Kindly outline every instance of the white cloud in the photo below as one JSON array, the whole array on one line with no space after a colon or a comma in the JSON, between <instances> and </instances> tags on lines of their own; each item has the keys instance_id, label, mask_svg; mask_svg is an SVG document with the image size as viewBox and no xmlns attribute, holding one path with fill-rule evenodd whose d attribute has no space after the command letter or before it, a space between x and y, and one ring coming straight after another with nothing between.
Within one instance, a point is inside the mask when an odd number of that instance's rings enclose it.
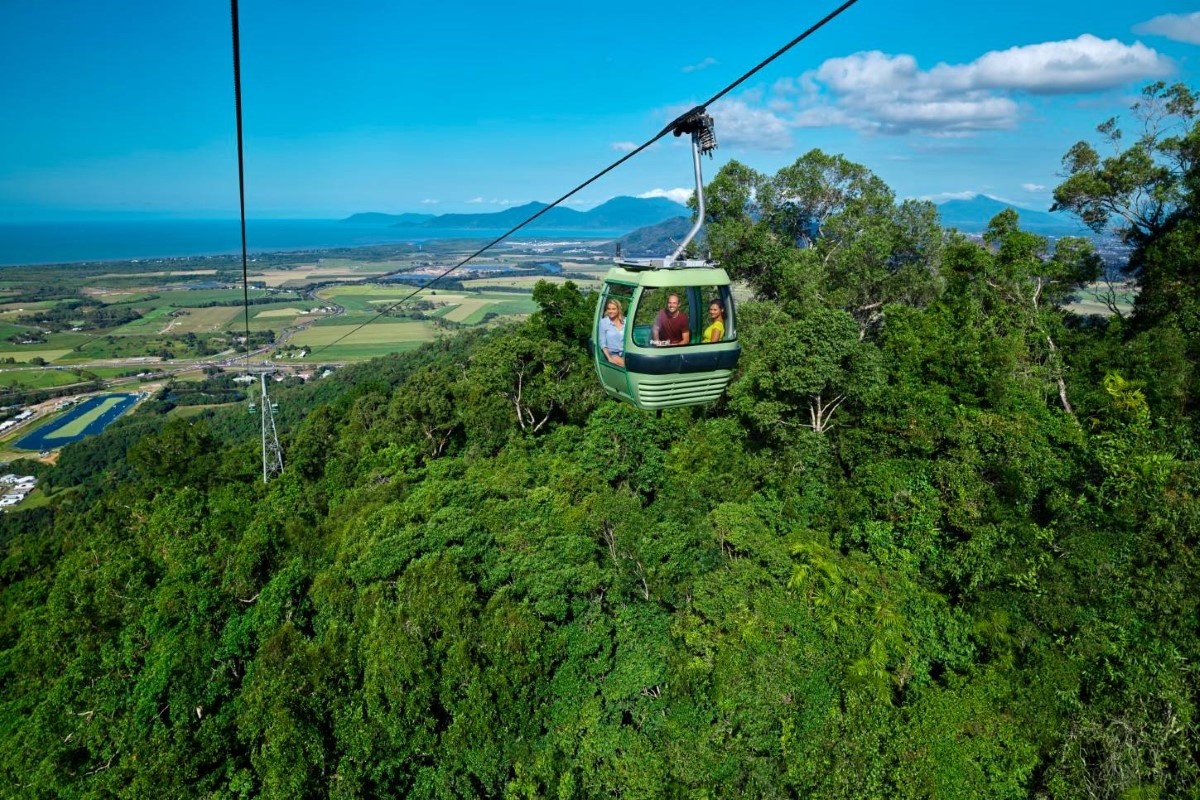
<instances>
[{"instance_id":1,"label":"white cloud","mask_svg":"<svg viewBox=\"0 0 1200 800\"><path fill-rule=\"evenodd\" d=\"M945 192L932 195L923 196L918 199L927 200L935 203L939 203L951 200L970 200L980 196L980 192L967 190L969 191L951 192Z\"/></svg>"},{"instance_id":2,"label":"white cloud","mask_svg":"<svg viewBox=\"0 0 1200 800\"><path fill-rule=\"evenodd\" d=\"M656 188L636 196L639 198L646 198L663 197L685 205L694 193L694 189L682 188L676 188L668 189Z\"/></svg>"},{"instance_id":3,"label":"white cloud","mask_svg":"<svg viewBox=\"0 0 1200 800\"><path fill-rule=\"evenodd\" d=\"M440 200L428 198L420 200L421 204L428 205L435 205L440 203Z\"/></svg>"},{"instance_id":4,"label":"white cloud","mask_svg":"<svg viewBox=\"0 0 1200 800\"><path fill-rule=\"evenodd\" d=\"M1132 30L1136 34L1162 36L1170 40L1193 44L1200 44L1200 12L1193 12L1188 14L1170 14L1158 16L1134 26Z\"/></svg>"},{"instance_id":5,"label":"white cloud","mask_svg":"<svg viewBox=\"0 0 1200 800\"><path fill-rule=\"evenodd\" d=\"M685 73L689 73L703 70L718 63L719 63L714 57L707 57L697 64L684 66L680 70Z\"/></svg>"},{"instance_id":6,"label":"white cloud","mask_svg":"<svg viewBox=\"0 0 1200 800\"><path fill-rule=\"evenodd\" d=\"M846 110L829 105L816 105L811 107L798 110L789 119L790 124L798 128L818 128L842 126L855 126L858 117Z\"/></svg>"},{"instance_id":7,"label":"white cloud","mask_svg":"<svg viewBox=\"0 0 1200 800\"><path fill-rule=\"evenodd\" d=\"M1015 89L1037 94L1052 94L1086 92L1118 87L1133 81L1166 76L1174 69L1171 60L1139 42L1127 46L1116 40L1103 40L1085 33L1073 40L1043 43L987 53L965 69L973 86L1010 90Z\"/></svg>"},{"instance_id":8,"label":"white cloud","mask_svg":"<svg viewBox=\"0 0 1200 800\"><path fill-rule=\"evenodd\" d=\"M1071 40L1036 44L989 52L966 64L939 64L925 71L913 56L870 51L831 59L797 78L776 81L765 111L744 99L740 116L753 123L762 121L752 114L769 114L787 127L822 127L845 126L879 134L904 134L918 132L937 137L962 137L988 130L1014 129L1021 116L1020 94L1044 95L1093 92L1124 86L1134 81L1166 76L1175 68L1171 60L1139 42L1130 45L1085 34ZM776 131L768 137L773 143L781 138Z\"/></svg>"},{"instance_id":9,"label":"white cloud","mask_svg":"<svg viewBox=\"0 0 1200 800\"><path fill-rule=\"evenodd\" d=\"M798 99L794 124L801 127L826 127L843 125L877 133L902 134L917 131L943 136L961 136L983 130L1011 129L1019 115L1019 105L1009 97L971 87L960 69L940 65L931 71L922 72L911 55L894 56L875 51L827 60L817 69L802 76L799 85L804 95Z\"/></svg>"},{"instance_id":10,"label":"white cloud","mask_svg":"<svg viewBox=\"0 0 1200 800\"><path fill-rule=\"evenodd\" d=\"M621 142L615 142L610 145L611 149L618 152L631 152L637 149L637 144L630 141L623 141Z\"/></svg>"},{"instance_id":11,"label":"white cloud","mask_svg":"<svg viewBox=\"0 0 1200 800\"><path fill-rule=\"evenodd\" d=\"M1024 190L1030 192L1040 192L1044 191L1048 188L1047 186L1029 182L1031 183L1024 183L1021 185Z\"/></svg>"},{"instance_id":12,"label":"white cloud","mask_svg":"<svg viewBox=\"0 0 1200 800\"><path fill-rule=\"evenodd\" d=\"M930 201L939 204L953 200L972 200L976 198L985 198L1018 208L1024 208L1021 204L1001 196L979 191L968 190L957 192L946 192L922 196L917 199Z\"/></svg>"},{"instance_id":13,"label":"white cloud","mask_svg":"<svg viewBox=\"0 0 1200 800\"><path fill-rule=\"evenodd\" d=\"M468 204L483 204L485 201L483 197L476 197L464 201Z\"/></svg>"},{"instance_id":14,"label":"white cloud","mask_svg":"<svg viewBox=\"0 0 1200 800\"><path fill-rule=\"evenodd\" d=\"M788 124L777 113L766 109L753 107L743 99L720 100L709 110L714 119L719 144L761 150L785 150L791 147L792 139Z\"/></svg>"}]
</instances>

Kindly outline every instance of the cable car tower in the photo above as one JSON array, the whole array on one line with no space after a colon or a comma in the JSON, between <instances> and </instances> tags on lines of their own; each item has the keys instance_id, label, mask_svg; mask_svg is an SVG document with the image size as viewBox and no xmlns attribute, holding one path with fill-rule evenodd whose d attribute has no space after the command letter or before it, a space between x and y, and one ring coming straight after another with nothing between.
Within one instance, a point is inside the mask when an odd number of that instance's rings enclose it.
<instances>
[{"instance_id":1,"label":"cable car tower","mask_svg":"<svg viewBox=\"0 0 1200 800\"><path fill-rule=\"evenodd\" d=\"M259 373L260 393L259 402L261 421L262 463L263 482L267 483L271 476L281 473L283 468L282 451L278 437L274 419L274 413L278 408L278 404L271 401L268 395L267 380L268 372L264 370ZM251 412L255 404L251 403Z\"/></svg>"},{"instance_id":2,"label":"cable car tower","mask_svg":"<svg viewBox=\"0 0 1200 800\"><path fill-rule=\"evenodd\" d=\"M267 382L267 377L272 374L268 362L264 362L263 367L258 373L259 391L257 402L252 398L248 404L248 412L252 414L256 413L260 415L262 452L262 468L263 482L268 483L271 476L281 473L283 468L282 457L282 448L279 442L274 416L279 407L277 402L272 401L269 397ZM247 361L246 374L250 378L251 367Z\"/></svg>"}]
</instances>

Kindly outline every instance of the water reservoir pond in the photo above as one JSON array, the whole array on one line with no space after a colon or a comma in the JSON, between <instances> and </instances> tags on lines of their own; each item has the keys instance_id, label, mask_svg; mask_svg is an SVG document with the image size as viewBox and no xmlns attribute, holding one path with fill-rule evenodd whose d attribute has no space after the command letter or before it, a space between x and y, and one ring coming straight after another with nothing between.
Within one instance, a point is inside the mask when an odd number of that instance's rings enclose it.
<instances>
[{"instance_id":1,"label":"water reservoir pond","mask_svg":"<svg viewBox=\"0 0 1200 800\"><path fill-rule=\"evenodd\" d=\"M133 406L137 399L137 394L106 394L89 398L78 404L68 413L40 427L17 442L19 448L39 451L59 448L65 445L99 433Z\"/></svg>"}]
</instances>

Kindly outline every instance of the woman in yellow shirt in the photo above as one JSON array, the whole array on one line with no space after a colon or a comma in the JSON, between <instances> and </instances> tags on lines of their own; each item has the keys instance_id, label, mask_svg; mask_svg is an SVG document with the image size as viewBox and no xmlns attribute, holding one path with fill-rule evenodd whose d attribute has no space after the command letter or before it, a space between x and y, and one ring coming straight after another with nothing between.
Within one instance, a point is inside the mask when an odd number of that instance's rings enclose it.
<instances>
[{"instance_id":1,"label":"woman in yellow shirt","mask_svg":"<svg viewBox=\"0 0 1200 800\"><path fill-rule=\"evenodd\" d=\"M724 322L724 311L723 304L718 300L713 300L709 306L709 311L711 322L704 330L702 338L702 343L711 343L720 342L723 338L725 333Z\"/></svg>"}]
</instances>

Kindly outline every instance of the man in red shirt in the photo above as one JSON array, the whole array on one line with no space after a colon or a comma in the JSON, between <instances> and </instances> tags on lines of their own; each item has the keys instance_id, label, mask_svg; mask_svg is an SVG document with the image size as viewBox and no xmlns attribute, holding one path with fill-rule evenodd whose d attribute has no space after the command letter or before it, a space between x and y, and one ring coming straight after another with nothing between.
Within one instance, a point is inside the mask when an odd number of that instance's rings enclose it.
<instances>
[{"instance_id":1,"label":"man in red shirt","mask_svg":"<svg viewBox=\"0 0 1200 800\"><path fill-rule=\"evenodd\" d=\"M667 307L660 311L652 327L651 334L652 344L660 346L666 346L687 345L690 340L690 328L689 319L686 313L680 312L680 297L676 294L670 294L667 299Z\"/></svg>"}]
</instances>

